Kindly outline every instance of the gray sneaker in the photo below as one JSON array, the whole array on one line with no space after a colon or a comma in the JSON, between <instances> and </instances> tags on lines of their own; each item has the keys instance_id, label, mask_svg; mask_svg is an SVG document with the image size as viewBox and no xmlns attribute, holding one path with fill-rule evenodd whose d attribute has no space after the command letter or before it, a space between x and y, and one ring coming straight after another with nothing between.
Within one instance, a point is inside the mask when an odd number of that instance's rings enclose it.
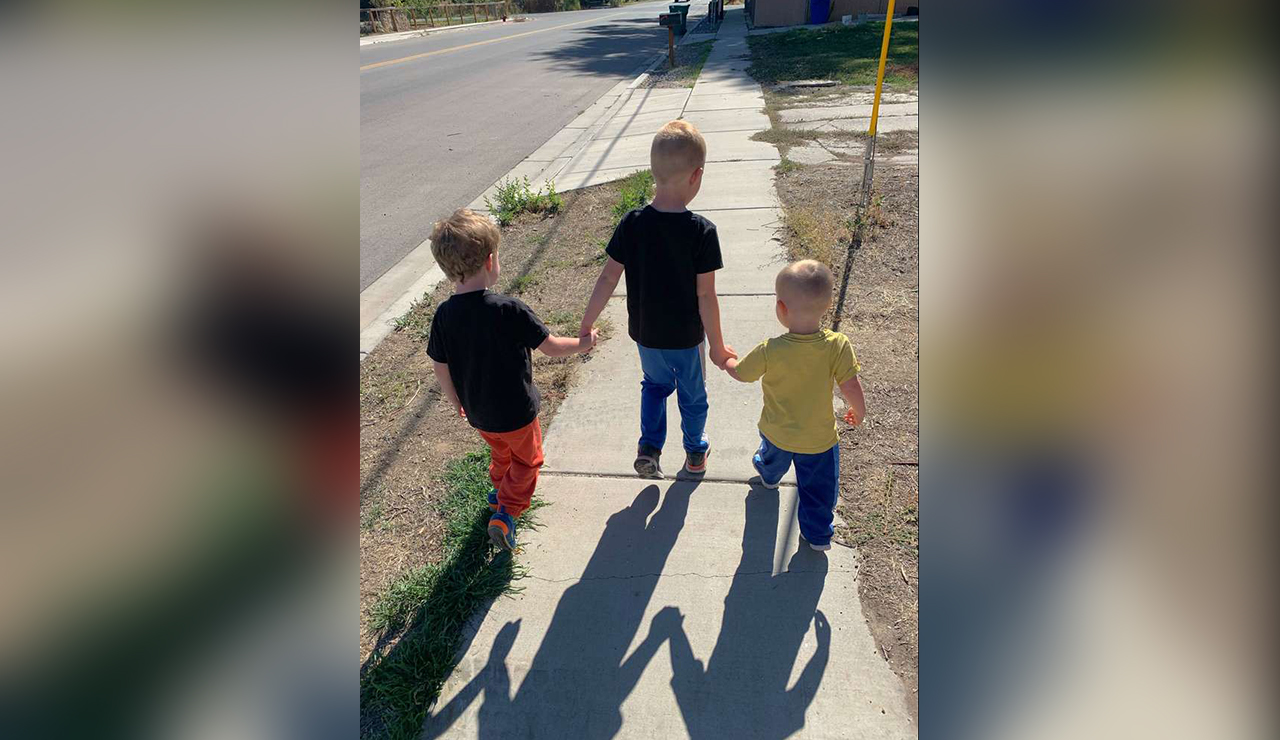
<instances>
[{"instance_id":1,"label":"gray sneaker","mask_svg":"<svg viewBox=\"0 0 1280 740\"><path fill-rule=\"evenodd\" d=\"M706 473L706 463L709 456L710 448L701 452L692 452L686 451L686 462L684 468L687 473L695 475L701 475Z\"/></svg>"},{"instance_id":2,"label":"gray sneaker","mask_svg":"<svg viewBox=\"0 0 1280 740\"><path fill-rule=\"evenodd\" d=\"M637 474L643 478L660 479L664 478L659 461L661 453L660 449L647 445L640 445L634 465Z\"/></svg>"}]
</instances>

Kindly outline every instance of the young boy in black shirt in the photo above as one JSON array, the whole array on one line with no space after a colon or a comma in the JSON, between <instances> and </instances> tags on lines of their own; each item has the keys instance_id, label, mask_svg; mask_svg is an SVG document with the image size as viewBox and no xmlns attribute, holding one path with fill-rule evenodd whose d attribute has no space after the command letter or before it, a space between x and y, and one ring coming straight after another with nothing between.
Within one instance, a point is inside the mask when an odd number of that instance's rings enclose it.
<instances>
[{"instance_id":1,"label":"young boy in black shirt","mask_svg":"<svg viewBox=\"0 0 1280 740\"><path fill-rule=\"evenodd\" d=\"M594 330L572 339L553 336L539 318L520 300L487 291L499 278L499 230L488 218L462 208L446 220L437 223L431 236L432 253L446 275L455 283L455 293L438 307L432 322L427 347L439 385L460 416L467 419L491 448L490 476L494 487L488 498L493 513L487 529L494 544L511 551L515 548L515 520L528 508L543 460L541 433L538 417L540 398L532 379L531 348L552 357L588 351L598 339Z\"/></svg>"},{"instance_id":2,"label":"young boy in black shirt","mask_svg":"<svg viewBox=\"0 0 1280 740\"><path fill-rule=\"evenodd\" d=\"M599 277L582 321L580 335L588 335L625 270L626 275L629 334L638 346L642 369L640 435L634 469L644 478L662 478L659 460L666 436L666 398L677 393L685 453L685 471L704 474L710 446L704 431L708 407L705 385L705 361L701 347L705 335L712 362L718 367L737 355L723 342L714 273L723 266L715 225L686 208L699 191L706 158L706 142L694 126L678 119L661 127L651 146L651 168L656 185L653 203L624 215L606 250L609 258Z\"/></svg>"}]
</instances>

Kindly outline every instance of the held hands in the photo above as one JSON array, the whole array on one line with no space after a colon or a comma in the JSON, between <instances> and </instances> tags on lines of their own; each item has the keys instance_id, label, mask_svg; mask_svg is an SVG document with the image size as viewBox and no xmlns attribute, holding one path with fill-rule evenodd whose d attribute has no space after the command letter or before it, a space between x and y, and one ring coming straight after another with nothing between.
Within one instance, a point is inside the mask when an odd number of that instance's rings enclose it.
<instances>
[{"instance_id":1,"label":"held hands","mask_svg":"<svg viewBox=\"0 0 1280 740\"><path fill-rule=\"evenodd\" d=\"M595 346L598 341L598 330L590 327L585 327L580 330L578 338L579 342L578 351L584 353L589 351Z\"/></svg>"},{"instance_id":2,"label":"held hands","mask_svg":"<svg viewBox=\"0 0 1280 740\"><path fill-rule=\"evenodd\" d=\"M710 350L710 359L719 369L726 370L726 362L730 359L737 360L738 356L731 346L723 344L719 347L712 347Z\"/></svg>"}]
</instances>

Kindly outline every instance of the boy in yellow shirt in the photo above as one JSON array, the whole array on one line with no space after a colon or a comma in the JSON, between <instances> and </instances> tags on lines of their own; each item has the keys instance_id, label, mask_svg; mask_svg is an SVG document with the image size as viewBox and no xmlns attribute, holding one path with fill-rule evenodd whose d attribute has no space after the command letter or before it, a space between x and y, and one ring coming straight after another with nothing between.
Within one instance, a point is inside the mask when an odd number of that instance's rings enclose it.
<instances>
[{"instance_id":1,"label":"boy in yellow shirt","mask_svg":"<svg viewBox=\"0 0 1280 740\"><path fill-rule=\"evenodd\" d=\"M762 442L752 461L765 487L775 488L794 462L798 486L798 520L802 535L813 550L829 550L839 477L838 437L832 402L832 384L837 384L848 405L844 420L855 426L865 417L865 399L858 375L860 367L847 336L821 328L821 319L831 304L834 279L829 269L815 260L804 260L784 267L775 280L776 316L789 332L760 343L741 360L729 359L723 368L738 381L751 382L763 378L764 407L759 423Z\"/></svg>"}]
</instances>

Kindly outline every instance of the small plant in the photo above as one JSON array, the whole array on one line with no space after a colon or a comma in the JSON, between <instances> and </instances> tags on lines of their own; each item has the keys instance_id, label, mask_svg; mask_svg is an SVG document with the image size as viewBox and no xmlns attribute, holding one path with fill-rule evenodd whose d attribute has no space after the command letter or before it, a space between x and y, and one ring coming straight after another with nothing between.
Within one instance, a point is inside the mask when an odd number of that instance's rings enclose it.
<instances>
[{"instance_id":1,"label":"small plant","mask_svg":"<svg viewBox=\"0 0 1280 740\"><path fill-rule=\"evenodd\" d=\"M644 206L653 198L654 190L654 179L651 171L646 169L632 174L621 182L619 202L614 206L613 213L616 221L620 221L628 212Z\"/></svg>"},{"instance_id":2,"label":"small plant","mask_svg":"<svg viewBox=\"0 0 1280 740\"><path fill-rule=\"evenodd\" d=\"M556 192L554 182L549 181L535 192L532 188L528 176L517 180L510 178L500 183L494 197L497 201L491 201L489 197L485 197L486 208L495 216L501 226L508 226L517 215L527 212L531 213L554 214L563 209L563 198Z\"/></svg>"},{"instance_id":3,"label":"small plant","mask_svg":"<svg viewBox=\"0 0 1280 740\"><path fill-rule=\"evenodd\" d=\"M373 503L361 516L361 528L365 530L372 529L381 519L383 515L383 507L381 503Z\"/></svg>"},{"instance_id":4,"label":"small plant","mask_svg":"<svg viewBox=\"0 0 1280 740\"><path fill-rule=\"evenodd\" d=\"M780 161L775 167L776 172L781 175L784 175L801 169L803 165L787 158L788 157L783 156Z\"/></svg>"},{"instance_id":5,"label":"small plant","mask_svg":"<svg viewBox=\"0 0 1280 740\"><path fill-rule=\"evenodd\" d=\"M415 300L407 311L392 321L393 330L397 332L406 331L414 331L420 339L425 339L429 331L433 315L432 306L432 301L429 295L424 293L422 297Z\"/></svg>"},{"instance_id":6,"label":"small plant","mask_svg":"<svg viewBox=\"0 0 1280 740\"><path fill-rule=\"evenodd\" d=\"M537 284L539 279L531 275L519 275L511 280L507 288L506 293L510 295L520 295Z\"/></svg>"}]
</instances>

